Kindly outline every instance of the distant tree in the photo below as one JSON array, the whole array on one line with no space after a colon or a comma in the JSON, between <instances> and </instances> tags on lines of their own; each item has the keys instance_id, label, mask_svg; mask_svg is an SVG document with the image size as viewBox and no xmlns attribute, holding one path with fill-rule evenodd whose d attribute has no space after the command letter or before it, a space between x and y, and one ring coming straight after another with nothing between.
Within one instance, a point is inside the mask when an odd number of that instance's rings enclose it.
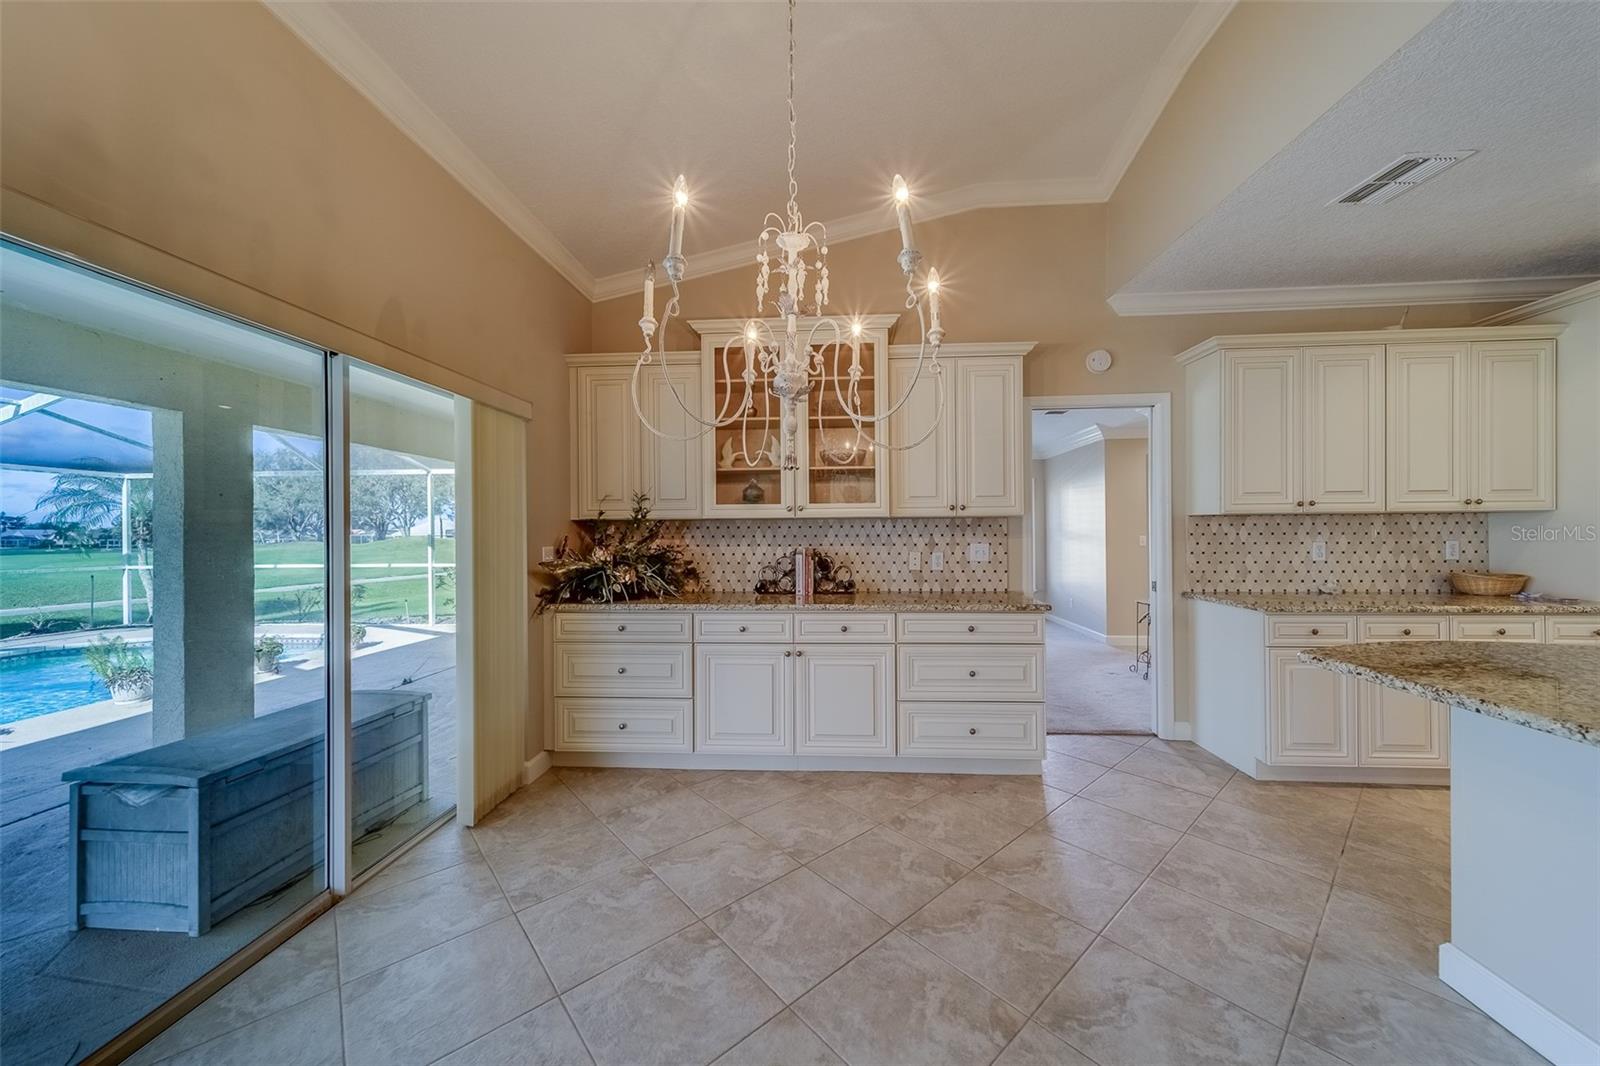
<instances>
[{"instance_id":1,"label":"distant tree","mask_svg":"<svg viewBox=\"0 0 1600 1066\"><path fill-rule=\"evenodd\" d=\"M38 498L34 507L45 512L62 544L87 553L95 546L98 532L116 527L122 520L122 476L73 472L55 475L51 489ZM137 565L136 573L145 594L146 622L152 617L153 599L149 563L153 542L153 482L149 477L130 480L128 496L129 551Z\"/></svg>"},{"instance_id":2,"label":"distant tree","mask_svg":"<svg viewBox=\"0 0 1600 1066\"><path fill-rule=\"evenodd\" d=\"M289 448L280 448L259 456L256 461L256 471L271 471L271 475L254 477L253 521L257 539L279 541L318 541L323 539L325 502L324 480L320 469L312 466L310 460Z\"/></svg>"},{"instance_id":3,"label":"distant tree","mask_svg":"<svg viewBox=\"0 0 1600 1066\"><path fill-rule=\"evenodd\" d=\"M454 522L456 508L455 493L455 474L436 474L433 479L434 509L434 528L430 531L436 536L442 536L445 526Z\"/></svg>"},{"instance_id":4,"label":"distant tree","mask_svg":"<svg viewBox=\"0 0 1600 1066\"><path fill-rule=\"evenodd\" d=\"M353 474L350 480L350 520L354 529L370 532L375 540L383 540L393 534L404 534L427 514L427 498L425 478L421 476L381 474Z\"/></svg>"}]
</instances>

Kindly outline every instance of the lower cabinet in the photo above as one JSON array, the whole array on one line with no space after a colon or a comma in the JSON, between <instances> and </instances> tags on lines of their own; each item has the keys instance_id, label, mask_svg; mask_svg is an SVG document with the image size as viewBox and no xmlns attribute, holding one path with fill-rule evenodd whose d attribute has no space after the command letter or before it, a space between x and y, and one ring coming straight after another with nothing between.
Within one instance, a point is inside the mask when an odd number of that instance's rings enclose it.
<instances>
[{"instance_id":1,"label":"lower cabinet","mask_svg":"<svg viewBox=\"0 0 1600 1066\"><path fill-rule=\"evenodd\" d=\"M1268 650L1269 703L1268 724L1268 761L1283 765L1357 766L1357 678L1298 661L1299 649L1275 648Z\"/></svg>"},{"instance_id":2,"label":"lower cabinet","mask_svg":"<svg viewBox=\"0 0 1600 1066\"><path fill-rule=\"evenodd\" d=\"M1415 694L1366 681L1358 681L1359 739L1359 764L1365 766L1444 768L1448 766L1448 707Z\"/></svg>"},{"instance_id":3,"label":"lower cabinet","mask_svg":"<svg viewBox=\"0 0 1600 1066\"><path fill-rule=\"evenodd\" d=\"M694 751L701 752L781 754L794 751L791 731L793 687L791 667L795 650L785 645L740 644L716 645L695 646L694 718Z\"/></svg>"},{"instance_id":4,"label":"lower cabinet","mask_svg":"<svg viewBox=\"0 0 1600 1066\"><path fill-rule=\"evenodd\" d=\"M894 650L892 646L857 646L803 645L796 648L794 696L797 754L890 756L895 751L892 716L894 685Z\"/></svg>"},{"instance_id":5,"label":"lower cabinet","mask_svg":"<svg viewBox=\"0 0 1600 1066\"><path fill-rule=\"evenodd\" d=\"M1045 752L1042 731L1043 706L1038 704L974 703L900 703L899 708L900 753L904 755L946 757L1042 758Z\"/></svg>"},{"instance_id":6,"label":"lower cabinet","mask_svg":"<svg viewBox=\"0 0 1600 1066\"><path fill-rule=\"evenodd\" d=\"M555 749L561 750L689 752L691 748L690 737L691 700L616 699L568 698L555 700Z\"/></svg>"}]
</instances>

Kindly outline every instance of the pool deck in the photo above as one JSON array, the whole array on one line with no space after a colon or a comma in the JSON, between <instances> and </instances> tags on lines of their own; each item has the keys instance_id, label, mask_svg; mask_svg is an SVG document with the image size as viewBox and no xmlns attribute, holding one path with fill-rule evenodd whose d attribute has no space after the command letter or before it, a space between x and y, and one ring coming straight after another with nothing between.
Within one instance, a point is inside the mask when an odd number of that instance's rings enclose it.
<instances>
[{"instance_id":1,"label":"pool deck","mask_svg":"<svg viewBox=\"0 0 1600 1066\"><path fill-rule=\"evenodd\" d=\"M0 1041L6 1060L75 1062L279 921L318 890L309 878L230 917L205 936L111 930L77 930L68 927L66 786L61 772L149 748L152 720L147 705L129 716L28 743L0 748L0 889L0 963L6 974L6 1010L0 1013ZM455 641L426 626L373 626L377 646L357 652L355 686L387 689L414 677L413 687L434 694L430 708L430 800L386 834L357 846L357 865L388 850L395 836L412 832L455 803ZM267 678L255 686L258 715L317 698L325 691L319 665ZM74 1018L69 1043L60 1019Z\"/></svg>"}]
</instances>

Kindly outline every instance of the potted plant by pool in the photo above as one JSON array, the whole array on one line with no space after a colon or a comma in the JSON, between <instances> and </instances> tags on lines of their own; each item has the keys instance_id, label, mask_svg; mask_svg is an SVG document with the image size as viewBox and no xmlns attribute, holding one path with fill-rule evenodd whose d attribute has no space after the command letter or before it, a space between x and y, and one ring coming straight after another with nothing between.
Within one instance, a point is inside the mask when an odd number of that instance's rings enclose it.
<instances>
[{"instance_id":1,"label":"potted plant by pool","mask_svg":"<svg viewBox=\"0 0 1600 1066\"><path fill-rule=\"evenodd\" d=\"M150 700L153 692L153 674L148 660L142 650L126 643L120 636L98 639L85 649L85 658L89 667L107 686L115 703L128 704Z\"/></svg>"},{"instance_id":2,"label":"potted plant by pool","mask_svg":"<svg viewBox=\"0 0 1600 1066\"><path fill-rule=\"evenodd\" d=\"M282 640L270 634L265 634L257 639L254 648L255 669L260 673L269 674L281 673L281 660L285 650L285 646Z\"/></svg>"}]
</instances>

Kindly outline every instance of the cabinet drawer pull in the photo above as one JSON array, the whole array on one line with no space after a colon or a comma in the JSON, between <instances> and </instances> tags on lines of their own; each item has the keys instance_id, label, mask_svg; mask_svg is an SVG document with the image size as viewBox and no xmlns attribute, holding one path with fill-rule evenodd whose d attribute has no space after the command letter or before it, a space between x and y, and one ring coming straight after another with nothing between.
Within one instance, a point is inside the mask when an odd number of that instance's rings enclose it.
<instances>
[{"instance_id":1,"label":"cabinet drawer pull","mask_svg":"<svg viewBox=\"0 0 1600 1066\"><path fill-rule=\"evenodd\" d=\"M618 624L616 628L618 632L623 632L627 629L625 624Z\"/></svg>"},{"instance_id":2,"label":"cabinet drawer pull","mask_svg":"<svg viewBox=\"0 0 1600 1066\"><path fill-rule=\"evenodd\" d=\"M1600 629L1595 629L1592 634L1597 637L1600 637Z\"/></svg>"},{"instance_id":3,"label":"cabinet drawer pull","mask_svg":"<svg viewBox=\"0 0 1600 1066\"><path fill-rule=\"evenodd\" d=\"M969 670L969 678L976 678L977 674L976 670Z\"/></svg>"},{"instance_id":4,"label":"cabinet drawer pull","mask_svg":"<svg viewBox=\"0 0 1600 1066\"><path fill-rule=\"evenodd\" d=\"M1503 627L1496 630L1497 635L1504 636L1507 634L1507 630Z\"/></svg>"},{"instance_id":5,"label":"cabinet drawer pull","mask_svg":"<svg viewBox=\"0 0 1600 1066\"><path fill-rule=\"evenodd\" d=\"M1321 634L1319 628L1315 628L1315 627L1310 629L1310 634L1314 636Z\"/></svg>"},{"instance_id":6,"label":"cabinet drawer pull","mask_svg":"<svg viewBox=\"0 0 1600 1066\"><path fill-rule=\"evenodd\" d=\"M1403 628L1402 634L1407 636L1412 635L1412 628Z\"/></svg>"},{"instance_id":7,"label":"cabinet drawer pull","mask_svg":"<svg viewBox=\"0 0 1600 1066\"><path fill-rule=\"evenodd\" d=\"M849 628L848 625L840 625L840 632L848 632Z\"/></svg>"},{"instance_id":8,"label":"cabinet drawer pull","mask_svg":"<svg viewBox=\"0 0 1600 1066\"><path fill-rule=\"evenodd\" d=\"M739 625L738 628L738 632L743 633L747 631L747 625Z\"/></svg>"},{"instance_id":9,"label":"cabinet drawer pull","mask_svg":"<svg viewBox=\"0 0 1600 1066\"><path fill-rule=\"evenodd\" d=\"M970 633L974 633L976 630L976 625L968 625L966 630Z\"/></svg>"},{"instance_id":10,"label":"cabinet drawer pull","mask_svg":"<svg viewBox=\"0 0 1600 1066\"><path fill-rule=\"evenodd\" d=\"M617 669L617 674L621 675L626 673L626 666L619 666Z\"/></svg>"},{"instance_id":11,"label":"cabinet drawer pull","mask_svg":"<svg viewBox=\"0 0 1600 1066\"><path fill-rule=\"evenodd\" d=\"M976 727L969 727L969 735L977 735L978 731Z\"/></svg>"},{"instance_id":12,"label":"cabinet drawer pull","mask_svg":"<svg viewBox=\"0 0 1600 1066\"><path fill-rule=\"evenodd\" d=\"M618 724L618 730L627 730L627 722L622 722Z\"/></svg>"}]
</instances>

